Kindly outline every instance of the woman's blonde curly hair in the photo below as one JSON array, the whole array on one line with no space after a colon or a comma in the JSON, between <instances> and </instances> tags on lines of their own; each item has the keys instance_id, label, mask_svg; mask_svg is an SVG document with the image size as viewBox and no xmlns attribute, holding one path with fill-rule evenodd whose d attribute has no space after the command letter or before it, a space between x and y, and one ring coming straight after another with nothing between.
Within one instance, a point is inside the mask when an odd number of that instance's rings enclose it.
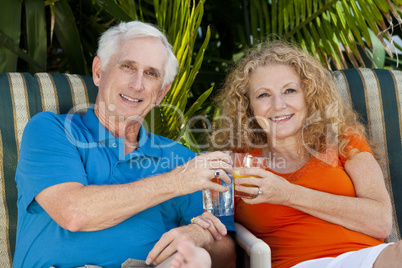
<instances>
[{"instance_id":1,"label":"woman's blonde curly hair","mask_svg":"<svg viewBox=\"0 0 402 268\"><path fill-rule=\"evenodd\" d=\"M211 137L211 145L216 149L229 149L237 151L249 151L250 149L267 146L267 135L253 118L254 116L250 106L249 91L249 84L251 75L256 68L268 66L283 65L292 67L300 76L303 90L308 109L307 117L304 124L302 134L302 140L304 147L312 151L324 154L329 150L337 148L340 155L348 158L357 152L347 147L350 135L360 135L366 138L365 127L359 122L357 114L347 105L339 94L331 73L317 60L295 45L280 41L273 41L260 44L248 50L243 58L238 61L236 65L232 67L215 101L220 109L219 118L215 120L214 130Z\"/></svg>"}]
</instances>

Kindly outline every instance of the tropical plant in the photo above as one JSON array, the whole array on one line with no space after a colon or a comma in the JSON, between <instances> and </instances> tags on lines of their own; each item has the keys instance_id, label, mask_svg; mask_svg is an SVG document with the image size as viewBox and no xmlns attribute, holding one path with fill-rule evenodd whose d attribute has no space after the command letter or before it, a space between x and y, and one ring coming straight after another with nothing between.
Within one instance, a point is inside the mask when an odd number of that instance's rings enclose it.
<instances>
[{"instance_id":1,"label":"tropical plant","mask_svg":"<svg viewBox=\"0 0 402 268\"><path fill-rule=\"evenodd\" d=\"M154 3L156 18L159 28L167 30L167 34L170 40L172 40L175 53L180 63L180 70L178 75L172 85L172 90L169 91L162 104L152 111L147 118L147 122L151 125L156 127L150 131L173 139L180 138L183 144L192 149L198 151L197 143L193 138L187 124L189 120L201 106L212 91L212 87L202 93L200 97L186 110L188 94L203 61L204 51L206 50L210 37L210 31L208 26L205 34L205 38L198 52L194 52L195 43L203 15L204 9L202 0L196 5L190 5L188 1L170 1L175 4L168 5L166 1L155 0Z\"/></svg>"},{"instance_id":2,"label":"tropical plant","mask_svg":"<svg viewBox=\"0 0 402 268\"><path fill-rule=\"evenodd\" d=\"M232 1L224 0L207 2L206 9L211 15L206 17L205 23L212 23L212 36L217 35L221 37L217 40L211 39L211 44L219 44L219 49L208 50L205 58L212 57L209 52L221 51L219 59L236 60L236 52L240 51L245 47L264 40L277 37L291 40L299 44L304 50L312 53L331 69L341 69L351 67L374 67L383 68L385 60L385 51L389 59L394 57L397 49L401 49L400 45L392 41L392 35L400 33L400 25L402 21L400 16L402 1L398 0L293 0L236 0ZM227 55L227 51L231 51L233 55ZM368 64L366 59L372 60ZM231 36L226 35L230 32Z\"/></svg>"},{"instance_id":3,"label":"tropical plant","mask_svg":"<svg viewBox=\"0 0 402 268\"><path fill-rule=\"evenodd\" d=\"M401 24L401 0L256 0L222 0L218 1L207 1L205 5L206 14L202 26L211 25L211 38L204 62L193 88L193 95L198 96L196 91L212 82L219 86L226 74L227 67L233 64L242 54L243 49L251 45L256 44L270 38L278 38L287 39L299 44L307 52L311 53L330 69L341 69L355 67L388 68L401 68L400 57L397 51L402 50L399 43L393 41L393 37L402 37ZM209 106L204 106L203 110L211 118L218 112ZM206 105L211 105L207 99Z\"/></svg>"},{"instance_id":4,"label":"tropical plant","mask_svg":"<svg viewBox=\"0 0 402 268\"><path fill-rule=\"evenodd\" d=\"M400 19L402 0L205 0L198 1L191 0L0 0L0 72L9 71L27 71L33 73L39 71L54 71L86 74L90 74L92 58L95 54L98 36L109 26L119 21L140 20L154 23L165 30L180 60L180 72L164 102L146 119L153 132L175 139L190 147L195 143L188 130L187 121L201 107L201 113L212 115L214 111L207 98L212 91L211 85L219 85L225 75L227 67L240 56L243 49L251 44L260 42L273 35L291 40L301 45L304 50L312 53L331 69L340 69L352 66L357 67L400 68L399 59L395 49L401 49L398 43L392 42L392 35L401 34Z\"/></svg>"},{"instance_id":5,"label":"tropical plant","mask_svg":"<svg viewBox=\"0 0 402 268\"><path fill-rule=\"evenodd\" d=\"M0 72L9 71L28 71L32 73L40 71L49 71L70 72L88 75L97 44L97 37L110 25L119 21L141 20L157 24L160 29L164 30L173 45L174 51L180 63L179 73L167 95L160 106L155 109L146 119L146 124L151 131L169 138L178 140L192 149L197 149L191 140L186 123L194 114L210 94L211 88L202 93L200 97L191 104L187 104L187 97L203 60L203 56L210 38L210 31L207 27L202 41L198 40L198 33L203 15L204 7L204 1L175 0L171 1L161 0L148 1L138 4L130 0L95 0L70 1L64 0L3 0L0 4L0 38L4 47L0 50ZM196 41L200 42L199 49L194 50ZM25 61L28 67L18 61L18 57Z\"/></svg>"},{"instance_id":6,"label":"tropical plant","mask_svg":"<svg viewBox=\"0 0 402 268\"><path fill-rule=\"evenodd\" d=\"M377 47L373 47L377 38L391 58L393 54L386 45L384 38L392 42L392 14L400 25L402 21L399 15L401 11L396 5L402 4L401 0L357 0L351 1L341 0L316 0L300 1L296 0L290 1L272 1L271 5L262 0L250 1L249 11L257 16L250 16L250 23L251 35L260 39L270 33L278 33L299 43L306 51L310 51L330 67L330 62L337 69L349 67L342 50L342 46L354 67L365 66L362 55L368 48L375 53ZM374 62L378 61L373 57ZM281 10L285 12L277 12Z\"/></svg>"}]
</instances>

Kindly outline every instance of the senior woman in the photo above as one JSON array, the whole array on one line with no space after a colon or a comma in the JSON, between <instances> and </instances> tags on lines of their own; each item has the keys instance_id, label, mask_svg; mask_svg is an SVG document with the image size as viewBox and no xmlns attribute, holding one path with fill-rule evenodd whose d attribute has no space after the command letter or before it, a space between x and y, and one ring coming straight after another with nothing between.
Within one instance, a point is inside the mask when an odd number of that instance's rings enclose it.
<instances>
[{"instance_id":1,"label":"senior woman","mask_svg":"<svg viewBox=\"0 0 402 268\"><path fill-rule=\"evenodd\" d=\"M270 42L253 48L232 68L218 97L222 119L217 121L218 130L212 141L215 149L226 149L264 156L268 160L266 169L243 169L241 175L246 178L237 178L235 189L255 196L255 198L237 198L234 219L272 247L272 267L400 267L402 260L402 241L392 244L385 244L383 239L389 235L392 227L391 202L385 186L381 169L368 142L364 127L358 120L358 116L340 97L330 73L321 63L296 46L282 42ZM210 230L218 238L221 225L212 217L200 216L194 222ZM245 187L249 183L256 187Z\"/></svg>"}]
</instances>

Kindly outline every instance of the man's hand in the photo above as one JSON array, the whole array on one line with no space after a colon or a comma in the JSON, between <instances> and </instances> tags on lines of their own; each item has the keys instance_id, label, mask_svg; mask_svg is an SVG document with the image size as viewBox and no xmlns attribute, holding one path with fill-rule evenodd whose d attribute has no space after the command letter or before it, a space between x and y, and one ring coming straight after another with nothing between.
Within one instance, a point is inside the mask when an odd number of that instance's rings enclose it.
<instances>
[{"instance_id":1,"label":"man's hand","mask_svg":"<svg viewBox=\"0 0 402 268\"><path fill-rule=\"evenodd\" d=\"M196 224L189 224L191 225L182 226L171 230L165 233L161 238L155 245L148 255L146 262L147 264L154 263L155 265L159 264L169 257L173 255L177 250L177 242L184 240L189 240L193 242L196 246L201 247L207 248L210 244L214 243L214 239L209 231L204 229L200 226Z\"/></svg>"},{"instance_id":2,"label":"man's hand","mask_svg":"<svg viewBox=\"0 0 402 268\"><path fill-rule=\"evenodd\" d=\"M168 173L171 178L172 183L174 183L179 195L189 194L200 190L209 189L221 192L227 192L227 187L211 181L212 178L218 178L229 184L232 181L226 173L233 174L232 161L230 156L222 152L217 151L215 152L206 153L198 156L184 164L175 168L175 169ZM219 173L218 177L215 175Z\"/></svg>"},{"instance_id":3,"label":"man's hand","mask_svg":"<svg viewBox=\"0 0 402 268\"><path fill-rule=\"evenodd\" d=\"M206 230L209 230L211 234L217 242L218 241L222 239L222 237L223 237L227 235L227 231L226 227L217 217L212 214L208 212L204 212L202 215L198 216L195 218L193 218L192 223L197 224Z\"/></svg>"}]
</instances>

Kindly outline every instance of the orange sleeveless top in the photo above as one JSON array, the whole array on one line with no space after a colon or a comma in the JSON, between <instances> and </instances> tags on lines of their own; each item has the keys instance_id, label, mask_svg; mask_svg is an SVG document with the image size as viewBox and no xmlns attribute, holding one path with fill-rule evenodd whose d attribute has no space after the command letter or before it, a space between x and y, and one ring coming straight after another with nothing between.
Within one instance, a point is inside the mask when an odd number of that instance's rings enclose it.
<instances>
[{"instance_id":1,"label":"orange sleeveless top","mask_svg":"<svg viewBox=\"0 0 402 268\"><path fill-rule=\"evenodd\" d=\"M293 208L281 205L267 204L250 205L243 202L240 198L236 198L235 205L235 220L243 225L259 238L263 240L271 247L272 261L272 268L287 268L307 260L325 257L334 257L349 251L353 251L383 243L383 241L358 232L349 230L339 225L333 224L325 221ZM354 197L355 193L353 183L344 170L345 158L338 158L338 164L331 166L313 157L301 168L295 172L288 174L279 174L269 169L268 170L288 180L292 183L313 189L333 194ZM348 144L362 151L372 152L365 140L354 139ZM252 151L253 154L262 152Z\"/></svg>"}]
</instances>

